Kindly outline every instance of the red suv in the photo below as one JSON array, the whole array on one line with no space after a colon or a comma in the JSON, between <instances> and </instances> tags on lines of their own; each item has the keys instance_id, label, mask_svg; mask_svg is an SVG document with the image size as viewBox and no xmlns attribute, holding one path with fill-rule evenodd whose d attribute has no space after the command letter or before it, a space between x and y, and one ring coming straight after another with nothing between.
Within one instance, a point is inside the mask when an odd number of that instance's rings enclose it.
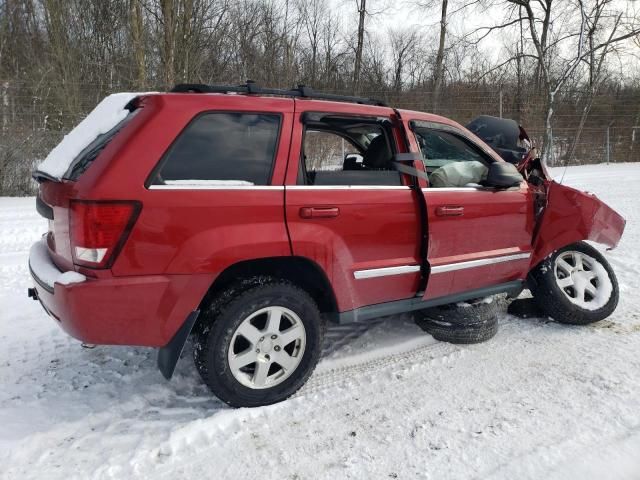
<instances>
[{"instance_id":1,"label":"red suv","mask_svg":"<svg viewBox=\"0 0 640 480\"><path fill-rule=\"evenodd\" d=\"M109 96L58 146L34 174L40 185L36 209L49 220L49 232L31 248L29 263L35 286L28 292L71 335L86 343L159 347L158 364L165 377L170 378L189 334L195 334L195 363L204 381L219 398L234 406L257 406L285 400L303 385L318 361L326 320L340 323L423 309L506 292L513 295L528 287L546 314L561 322L583 324L606 318L617 306L618 288L613 271L601 254L582 240L590 240L614 247L622 236L625 220L594 196L553 182L532 149L522 150L514 166L463 126L440 116L391 108L370 100L317 93L303 86L290 90L262 89L251 83L236 87L180 85L170 93Z\"/></svg>"}]
</instances>

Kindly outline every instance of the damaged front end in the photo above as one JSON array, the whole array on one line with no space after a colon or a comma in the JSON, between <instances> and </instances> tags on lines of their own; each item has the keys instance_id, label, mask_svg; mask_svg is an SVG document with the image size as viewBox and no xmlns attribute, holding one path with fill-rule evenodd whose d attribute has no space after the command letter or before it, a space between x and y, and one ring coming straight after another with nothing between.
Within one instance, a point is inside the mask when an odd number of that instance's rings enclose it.
<instances>
[{"instance_id":1,"label":"damaged front end","mask_svg":"<svg viewBox=\"0 0 640 480\"><path fill-rule=\"evenodd\" d=\"M531 140L523 127L513 120L494 117L484 115L477 118L468 124L467 128L484 141L506 161L514 164L529 184L533 194L536 225L533 238L533 251L531 267L535 266L551 253L565 246L584 240L590 240L614 248L618 243L623 233L626 221L623 217L591 193L583 192L554 181L544 162L539 158Z\"/></svg>"},{"instance_id":2,"label":"damaged front end","mask_svg":"<svg viewBox=\"0 0 640 480\"><path fill-rule=\"evenodd\" d=\"M533 242L533 253L531 267L535 266L547 256L562 247L584 240L590 240L614 248L618 243L624 231L626 220L614 210L591 193L583 192L551 180L545 182L546 196L546 204L538 221Z\"/></svg>"}]
</instances>

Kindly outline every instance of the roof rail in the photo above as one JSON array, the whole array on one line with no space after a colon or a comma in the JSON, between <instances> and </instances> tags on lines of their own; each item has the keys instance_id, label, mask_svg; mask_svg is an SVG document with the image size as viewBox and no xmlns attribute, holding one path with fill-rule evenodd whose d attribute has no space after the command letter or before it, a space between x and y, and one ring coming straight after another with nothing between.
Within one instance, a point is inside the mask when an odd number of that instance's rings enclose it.
<instances>
[{"instance_id":1,"label":"roof rail","mask_svg":"<svg viewBox=\"0 0 640 480\"><path fill-rule=\"evenodd\" d=\"M237 93L280 96L300 98L318 99L369 105L386 106L384 102L375 99L352 96L346 96L313 91L312 88L301 84L296 87L288 90L265 88L261 87L251 80L247 80L246 84L233 86L224 86L200 84L177 84L169 91L175 93Z\"/></svg>"}]
</instances>

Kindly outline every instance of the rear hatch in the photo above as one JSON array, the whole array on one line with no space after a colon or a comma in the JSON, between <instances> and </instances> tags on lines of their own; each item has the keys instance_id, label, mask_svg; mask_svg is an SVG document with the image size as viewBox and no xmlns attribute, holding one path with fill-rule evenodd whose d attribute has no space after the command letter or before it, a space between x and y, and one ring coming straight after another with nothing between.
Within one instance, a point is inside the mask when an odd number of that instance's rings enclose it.
<instances>
[{"instance_id":1,"label":"rear hatch","mask_svg":"<svg viewBox=\"0 0 640 480\"><path fill-rule=\"evenodd\" d=\"M108 255L113 258L116 245L100 245L88 251L92 245L97 243L114 242L113 235L120 235L138 208L134 202L87 202L78 199L78 182L85 173L102 154L109 156L109 146L138 113L141 105L135 94L123 107L125 111L105 122L105 110L100 108L103 102L58 145L32 175L40 185L36 203L38 213L48 220L48 230L46 234L46 240L52 259L61 271L78 270L87 271L79 267L100 268L108 268L111 261L102 261ZM101 124L88 126L87 122L96 113L103 117ZM70 145L67 138L81 128L80 135L75 135ZM117 227L124 223L119 232L113 231L115 222ZM105 238L104 229L107 233L110 238ZM54 162L48 161L54 156Z\"/></svg>"}]
</instances>

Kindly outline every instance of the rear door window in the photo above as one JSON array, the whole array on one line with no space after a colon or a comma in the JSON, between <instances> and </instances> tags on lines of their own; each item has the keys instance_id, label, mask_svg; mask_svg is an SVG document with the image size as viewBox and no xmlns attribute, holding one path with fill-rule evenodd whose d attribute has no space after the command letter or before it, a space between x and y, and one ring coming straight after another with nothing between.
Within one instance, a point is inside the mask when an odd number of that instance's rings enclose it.
<instances>
[{"instance_id":1,"label":"rear door window","mask_svg":"<svg viewBox=\"0 0 640 480\"><path fill-rule=\"evenodd\" d=\"M280 124L280 116L272 114L234 113L207 113L199 116L191 122L179 136L161 162L152 184L157 185L269 185L271 177L271 173L276 151Z\"/></svg>"},{"instance_id":2,"label":"rear door window","mask_svg":"<svg viewBox=\"0 0 640 480\"><path fill-rule=\"evenodd\" d=\"M394 146L388 131L375 121L365 121L360 118L333 120L330 116L328 119L310 122L305 126L300 173L297 184L323 186L357 185L362 186L402 186L400 174L393 165Z\"/></svg>"}]
</instances>

